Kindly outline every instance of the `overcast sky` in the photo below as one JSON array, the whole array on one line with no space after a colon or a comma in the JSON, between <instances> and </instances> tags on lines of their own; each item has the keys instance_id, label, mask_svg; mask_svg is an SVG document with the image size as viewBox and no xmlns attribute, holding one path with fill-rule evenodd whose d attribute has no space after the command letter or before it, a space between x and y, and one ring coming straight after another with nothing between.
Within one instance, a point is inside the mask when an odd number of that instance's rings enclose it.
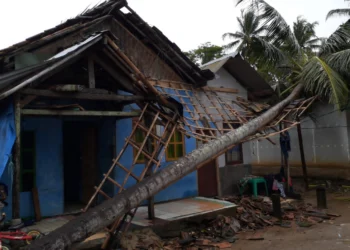
<instances>
[{"instance_id":1,"label":"overcast sky","mask_svg":"<svg viewBox=\"0 0 350 250\"><path fill-rule=\"evenodd\" d=\"M186 51L194 48L201 44L209 41L218 45L222 45L225 43L221 38L222 34L226 32L233 32L237 31L237 23L236 18L240 13L240 7L235 6L235 0L128 0L129 5L147 22L151 25L157 26L169 39L177 44L181 49ZM0 0L0 49L7 47L52 27L80 13L88 6L92 6L100 1L97 0L62 0L58 1L46 0ZM325 22L325 16L330 9L349 7L343 0L266 0L272 5L281 13L290 24L300 15L304 16L310 21L318 21L320 24L317 29L317 33L320 37L330 35L340 24L344 22L345 18L335 18Z\"/></svg>"}]
</instances>

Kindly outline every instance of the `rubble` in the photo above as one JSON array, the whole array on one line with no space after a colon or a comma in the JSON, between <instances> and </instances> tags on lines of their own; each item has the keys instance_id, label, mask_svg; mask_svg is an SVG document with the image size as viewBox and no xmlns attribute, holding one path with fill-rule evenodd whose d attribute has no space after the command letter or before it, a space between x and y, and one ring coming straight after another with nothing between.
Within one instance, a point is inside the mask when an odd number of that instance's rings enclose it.
<instances>
[{"instance_id":1,"label":"rubble","mask_svg":"<svg viewBox=\"0 0 350 250\"><path fill-rule=\"evenodd\" d=\"M140 231L136 231L123 234L120 241L123 249L165 249L169 250L176 249L196 250L201 249L231 249L231 245L239 238L241 232L254 232L254 234L248 236L245 240L264 240L262 233L258 230L276 225L285 228L291 228L293 223L300 227L310 227L315 224L323 222L325 220L332 220L340 215L313 208L311 204L306 204L298 200L281 200L282 216L282 220L273 217L272 200L268 197L260 197L254 198L246 197L231 196L229 197L219 198L237 204L236 214L235 217L229 216L219 215L214 220L208 221L203 221L197 226L189 231L185 231L179 232L179 237L170 239L161 239L150 229L144 229Z\"/></svg>"},{"instance_id":2,"label":"rubble","mask_svg":"<svg viewBox=\"0 0 350 250\"><path fill-rule=\"evenodd\" d=\"M234 196L230 196L221 198L220 199L232 202L238 205L237 210L236 219L238 220L243 231L249 231L262 229L266 227L278 224L283 227L290 227L285 223L279 223L277 218L272 217L273 211L271 198L267 197L259 197L255 198ZM323 211L313 208L311 204L306 204L301 201L289 199L281 199L281 206L283 214L281 218L285 221L295 221L297 225L305 226L308 223L314 224L322 222L324 220L330 220L340 216L340 215Z\"/></svg>"}]
</instances>

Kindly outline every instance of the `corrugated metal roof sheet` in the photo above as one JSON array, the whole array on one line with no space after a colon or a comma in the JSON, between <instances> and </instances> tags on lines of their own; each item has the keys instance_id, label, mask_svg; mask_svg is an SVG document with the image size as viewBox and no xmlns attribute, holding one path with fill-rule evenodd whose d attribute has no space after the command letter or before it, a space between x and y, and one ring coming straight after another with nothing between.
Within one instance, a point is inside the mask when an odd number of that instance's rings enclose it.
<instances>
[{"instance_id":1,"label":"corrugated metal roof sheet","mask_svg":"<svg viewBox=\"0 0 350 250\"><path fill-rule=\"evenodd\" d=\"M50 67L55 68L55 65L63 62L65 58L72 54L74 52L78 53L76 55L72 55L73 57L77 56L82 53L93 45L101 39L102 33L100 33L92 36L80 43L72 46L58 53L54 56L47 60L41 63L16 70L9 73L4 74L0 75L0 100L6 97L16 91L18 91L13 89L20 89L31 83L31 78L32 78L39 74L43 74L44 75L49 72L48 68ZM10 94L6 93L11 92ZM44 71L47 70L47 72Z\"/></svg>"},{"instance_id":2,"label":"corrugated metal roof sheet","mask_svg":"<svg viewBox=\"0 0 350 250\"><path fill-rule=\"evenodd\" d=\"M48 61L51 60L63 57L78 49L86 44L87 44L97 38L101 36L102 34L100 33L95 35L94 35L90 37L79 43L67 48L53 56L54 57L49 58Z\"/></svg>"},{"instance_id":3,"label":"corrugated metal roof sheet","mask_svg":"<svg viewBox=\"0 0 350 250\"><path fill-rule=\"evenodd\" d=\"M235 52L230 54L229 54L220 58L213 60L199 67L203 70L206 69L212 70L211 71L214 73L216 73L219 69L223 67L226 62L231 58L234 58L239 53Z\"/></svg>"}]
</instances>

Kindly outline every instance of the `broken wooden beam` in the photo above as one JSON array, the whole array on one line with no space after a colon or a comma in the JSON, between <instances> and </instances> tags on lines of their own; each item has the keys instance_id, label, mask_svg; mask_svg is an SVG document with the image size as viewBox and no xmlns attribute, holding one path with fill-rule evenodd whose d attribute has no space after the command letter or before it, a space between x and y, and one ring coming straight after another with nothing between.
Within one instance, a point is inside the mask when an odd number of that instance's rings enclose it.
<instances>
[{"instance_id":1,"label":"broken wooden beam","mask_svg":"<svg viewBox=\"0 0 350 250\"><path fill-rule=\"evenodd\" d=\"M33 95L45 97L57 98L76 99L87 100L110 101L122 102L129 101L127 102L134 101L146 101L155 100L155 98L149 97L130 95L103 94L84 93L78 92L61 92L59 93L51 90L37 89L25 89L20 92L23 94L29 95Z\"/></svg>"},{"instance_id":2,"label":"broken wooden beam","mask_svg":"<svg viewBox=\"0 0 350 250\"><path fill-rule=\"evenodd\" d=\"M64 110L58 110L38 109L22 109L21 112L22 115L26 115L45 116L99 116L120 117L138 117L141 113L142 112L134 111L130 112L114 111L86 111Z\"/></svg>"}]
</instances>

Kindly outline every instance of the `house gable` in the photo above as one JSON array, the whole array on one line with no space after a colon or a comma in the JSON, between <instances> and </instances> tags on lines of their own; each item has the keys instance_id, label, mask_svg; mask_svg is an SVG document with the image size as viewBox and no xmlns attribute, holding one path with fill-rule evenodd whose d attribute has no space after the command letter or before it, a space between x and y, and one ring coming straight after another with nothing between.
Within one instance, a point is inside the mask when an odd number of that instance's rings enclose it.
<instances>
[{"instance_id":1,"label":"house gable","mask_svg":"<svg viewBox=\"0 0 350 250\"><path fill-rule=\"evenodd\" d=\"M151 27L146 23L128 6L126 1L121 0L117 1L107 1L62 24L35 36L29 38L25 41L0 51L0 73L8 72L15 69L16 61L18 66L19 57L17 55L24 53L33 53L33 58L29 57L28 61L37 61L35 59L47 58L61 50L71 46L76 43L80 42L90 36L94 33L108 30L113 34L115 42L142 72L147 77L158 79L164 79L187 82L199 86L205 85L207 80L213 78L213 74L209 71L202 71L192 62L187 58L175 44L171 42L155 27ZM130 12L125 14L120 10L123 7L127 8Z\"/></svg>"},{"instance_id":2,"label":"house gable","mask_svg":"<svg viewBox=\"0 0 350 250\"><path fill-rule=\"evenodd\" d=\"M225 69L221 67L216 74L216 78L208 82L208 86L216 88L223 88L232 89L237 91L237 96L247 99L248 93L247 89Z\"/></svg>"}]
</instances>

